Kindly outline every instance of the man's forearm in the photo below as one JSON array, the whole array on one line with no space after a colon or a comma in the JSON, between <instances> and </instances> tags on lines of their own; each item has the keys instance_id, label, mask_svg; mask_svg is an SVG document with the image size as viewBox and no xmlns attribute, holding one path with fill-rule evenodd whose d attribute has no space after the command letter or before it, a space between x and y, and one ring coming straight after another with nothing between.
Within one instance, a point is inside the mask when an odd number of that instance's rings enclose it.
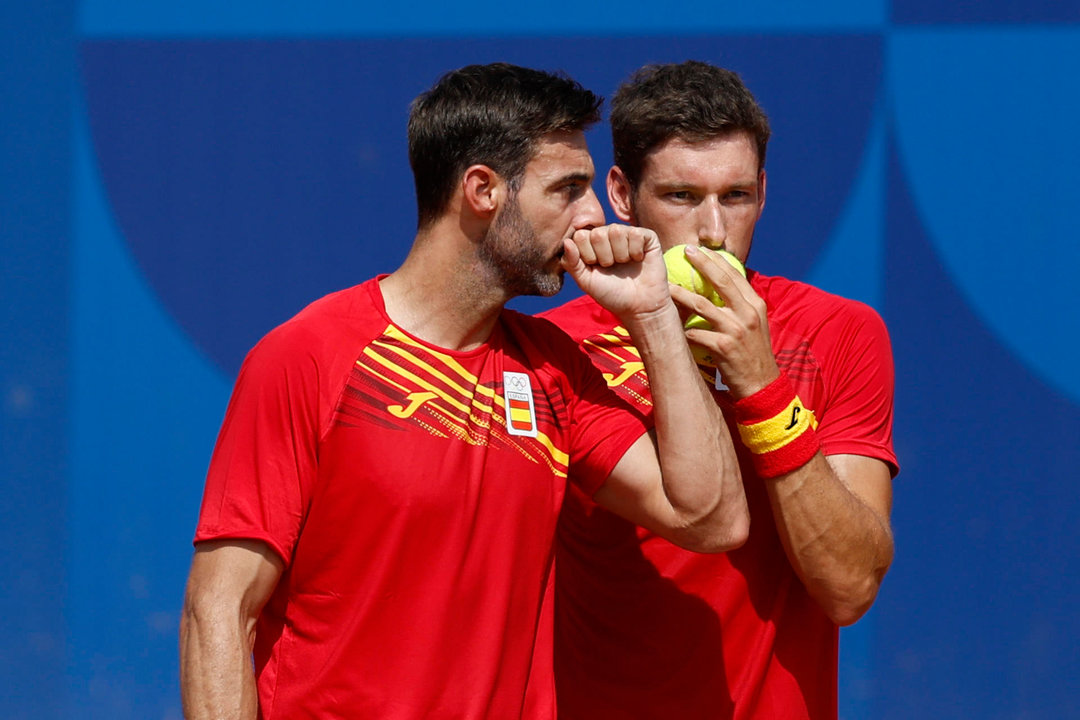
<instances>
[{"instance_id":1,"label":"man's forearm","mask_svg":"<svg viewBox=\"0 0 1080 720\"><path fill-rule=\"evenodd\" d=\"M189 720L253 720L257 714L257 699L252 660L252 651L256 621L283 571L284 564L277 554L261 541L238 539L199 542L192 562L180 625L180 658L181 688L185 717Z\"/></svg>"},{"instance_id":2,"label":"man's forearm","mask_svg":"<svg viewBox=\"0 0 1080 720\"><path fill-rule=\"evenodd\" d=\"M257 698L249 642L244 631L237 622L230 622L216 616L214 611L202 611L189 606L185 607L181 621L180 648L181 687L184 715L187 720L254 720L257 714Z\"/></svg>"},{"instance_id":3,"label":"man's forearm","mask_svg":"<svg viewBox=\"0 0 1080 720\"><path fill-rule=\"evenodd\" d=\"M883 463L879 472L868 478L865 474L856 480L864 497L860 497L840 476L820 451L802 467L766 482L779 534L791 564L811 595L837 625L848 625L859 619L871 606L893 557L894 548L888 513L890 479ZM854 458L860 462L877 463L869 458Z\"/></svg>"},{"instance_id":4,"label":"man's forearm","mask_svg":"<svg viewBox=\"0 0 1080 720\"><path fill-rule=\"evenodd\" d=\"M688 530L707 539L705 550L726 549L740 544L745 537L749 521L739 468L730 434L719 409L701 378L685 340L682 324L672 304L648 316L626 321L626 326L640 354L648 376L654 407L653 415L665 493L674 510L685 519Z\"/></svg>"}]
</instances>

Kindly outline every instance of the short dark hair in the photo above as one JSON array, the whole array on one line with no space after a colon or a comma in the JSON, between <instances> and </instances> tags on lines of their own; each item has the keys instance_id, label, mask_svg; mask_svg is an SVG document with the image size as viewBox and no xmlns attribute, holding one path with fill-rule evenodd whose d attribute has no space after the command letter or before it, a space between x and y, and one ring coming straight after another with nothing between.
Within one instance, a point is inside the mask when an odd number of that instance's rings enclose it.
<instances>
[{"instance_id":1,"label":"short dark hair","mask_svg":"<svg viewBox=\"0 0 1080 720\"><path fill-rule=\"evenodd\" d=\"M411 104L408 126L409 161L413 171L417 199L419 228L428 225L445 212L457 182L466 168L474 164L486 164L514 186L534 154L537 142L549 132L582 130L599 120L602 99L567 76L501 63L485 65L470 65L443 75L431 89L417 97Z\"/></svg>"},{"instance_id":2,"label":"short dark hair","mask_svg":"<svg viewBox=\"0 0 1080 720\"><path fill-rule=\"evenodd\" d=\"M647 153L674 137L692 143L739 131L748 132L756 145L760 167L764 167L767 144L771 133L767 115L736 73L704 62L688 61L678 64L645 65L619 87L612 101L611 120L615 163L623 172L632 188L637 188Z\"/></svg>"}]
</instances>

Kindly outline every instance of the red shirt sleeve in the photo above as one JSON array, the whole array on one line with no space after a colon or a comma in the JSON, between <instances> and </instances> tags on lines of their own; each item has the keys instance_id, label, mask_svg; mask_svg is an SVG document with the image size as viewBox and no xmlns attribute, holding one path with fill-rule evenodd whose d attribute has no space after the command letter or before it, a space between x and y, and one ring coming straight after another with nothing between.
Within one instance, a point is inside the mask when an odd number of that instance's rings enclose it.
<instances>
[{"instance_id":1,"label":"red shirt sleeve","mask_svg":"<svg viewBox=\"0 0 1080 720\"><path fill-rule=\"evenodd\" d=\"M599 490L618 462L634 442L650 428L651 422L608 387L601 373L581 354L584 363L577 411L574 416L571 479L591 496Z\"/></svg>"},{"instance_id":2,"label":"red shirt sleeve","mask_svg":"<svg viewBox=\"0 0 1080 720\"><path fill-rule=\"evenodd\" d=\"M543 359L533 356L533 368L557 368L563 379L561 384L566 401L571 425L569 436L569 479L591 496L601 487L615 466L629 448L652 425L639 412L609 388L601 372L571 337L549 321L530 318L531 328L528 339L521 344L533 346L526 352L543 354Z\"/></svg>"},{"instance_id":3,"label":"red shirt sleeve","mask_svg":"<svg viewBox=\"0 0 1080 720\"><path fill-rule=\"evenodd\" d=\"M832 355L825 364L824 373L828 403L817 431L824 454L854 454L877 458L887 463L894 477L898 472L898 465L892 442L894 381L894 368L890 341L885 324L873 309L860 303L852 303L854 310L842 327Z\"/></svg>"},{"instance_id":4,"label":"red shirt sleeve","mask_svg":"<svg viewBox=\"0 0 1080 720\"><path fill-rule=\"evenodd\" d=\"M255 539L267 543L288 566L317 473L317 450L320 432L319 391L320 380L318 362L308 349L314 344L300 335L310 334L287 324L272 331L249 353L241 368L211 460L194 542L216 539Z\"/></svg>"}]
</instances>

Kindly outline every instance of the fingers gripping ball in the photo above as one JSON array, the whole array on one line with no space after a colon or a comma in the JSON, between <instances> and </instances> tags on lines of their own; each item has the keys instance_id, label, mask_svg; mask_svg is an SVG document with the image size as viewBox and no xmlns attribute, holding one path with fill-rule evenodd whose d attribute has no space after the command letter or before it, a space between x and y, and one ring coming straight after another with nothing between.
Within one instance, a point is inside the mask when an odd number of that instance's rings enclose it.
<instances>
[{"instance_id":1,"label":"fingers gripping ball","mask_svg":"<svg viewBox=\"0 0 1080 720\"><path fill-rule=\"evenodd\" d=\"M663 256L667 271L669 281L710 300L714 305L723 306L723 301L708 280L690 263L685 254L686 245L677 245L667 250ZM722 257L738 271L742 276L746 278L746 270L740 261L734 256L728 252L723 250L714 251L700 246L699 251L717 256ZM691 322L695 317L700 322L704 322L700 317L696 315L686 322Z\"/></svg>"},{"instance_id":2,"label":"fingers gripping ball","mask_svg":"<svg viewBox=\"0 0 1080 720\"><path fill-rule=\"evenodd\" d=\"M667 270L669 281L710 300L715 305L722 307L724 303L711 284L687 259L685 253L685 245L678 245L670 248L664 253L663 257ZM714 251L707 248L698 248L702 251L722 257L746 278L746 272L744 266L736 257L724 250ZM712 366L716 364L709 351L701 346L690 345L697 363ZM686 321L684 327L688 329L698 328L707 329L711 327L707 320L694 313Z\"/></svg>"}]
</instances>

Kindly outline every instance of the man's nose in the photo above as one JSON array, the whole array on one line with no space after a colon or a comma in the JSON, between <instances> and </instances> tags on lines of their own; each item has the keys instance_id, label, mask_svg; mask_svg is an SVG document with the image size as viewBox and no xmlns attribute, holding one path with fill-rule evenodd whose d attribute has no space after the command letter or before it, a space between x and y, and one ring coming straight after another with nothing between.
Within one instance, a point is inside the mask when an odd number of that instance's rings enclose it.
<instances>
[{"instance_id":1,"label":"man's nose","mask_svg":"<svg viewBox=\"0 0 1080 720\"><path fill-rule=\"evenodd\" d=\"M604 212L596 193L590 185L586 193L580 198L578 211L574 223L574 229L585 229L603 226L605 222Z\"/></svg>"},{"instance_id":2,"label":"man's nose","mask_svg":"<svg viewBox=\"0 0 1080 720\"><path fill-rule=\"evenodd\" d=\"M697 207L698 233L698 240L700 245L713 249L721 249L726 240L726 228L722 209L718 199L708 198Z\"/></svg>"}]
</instances>

